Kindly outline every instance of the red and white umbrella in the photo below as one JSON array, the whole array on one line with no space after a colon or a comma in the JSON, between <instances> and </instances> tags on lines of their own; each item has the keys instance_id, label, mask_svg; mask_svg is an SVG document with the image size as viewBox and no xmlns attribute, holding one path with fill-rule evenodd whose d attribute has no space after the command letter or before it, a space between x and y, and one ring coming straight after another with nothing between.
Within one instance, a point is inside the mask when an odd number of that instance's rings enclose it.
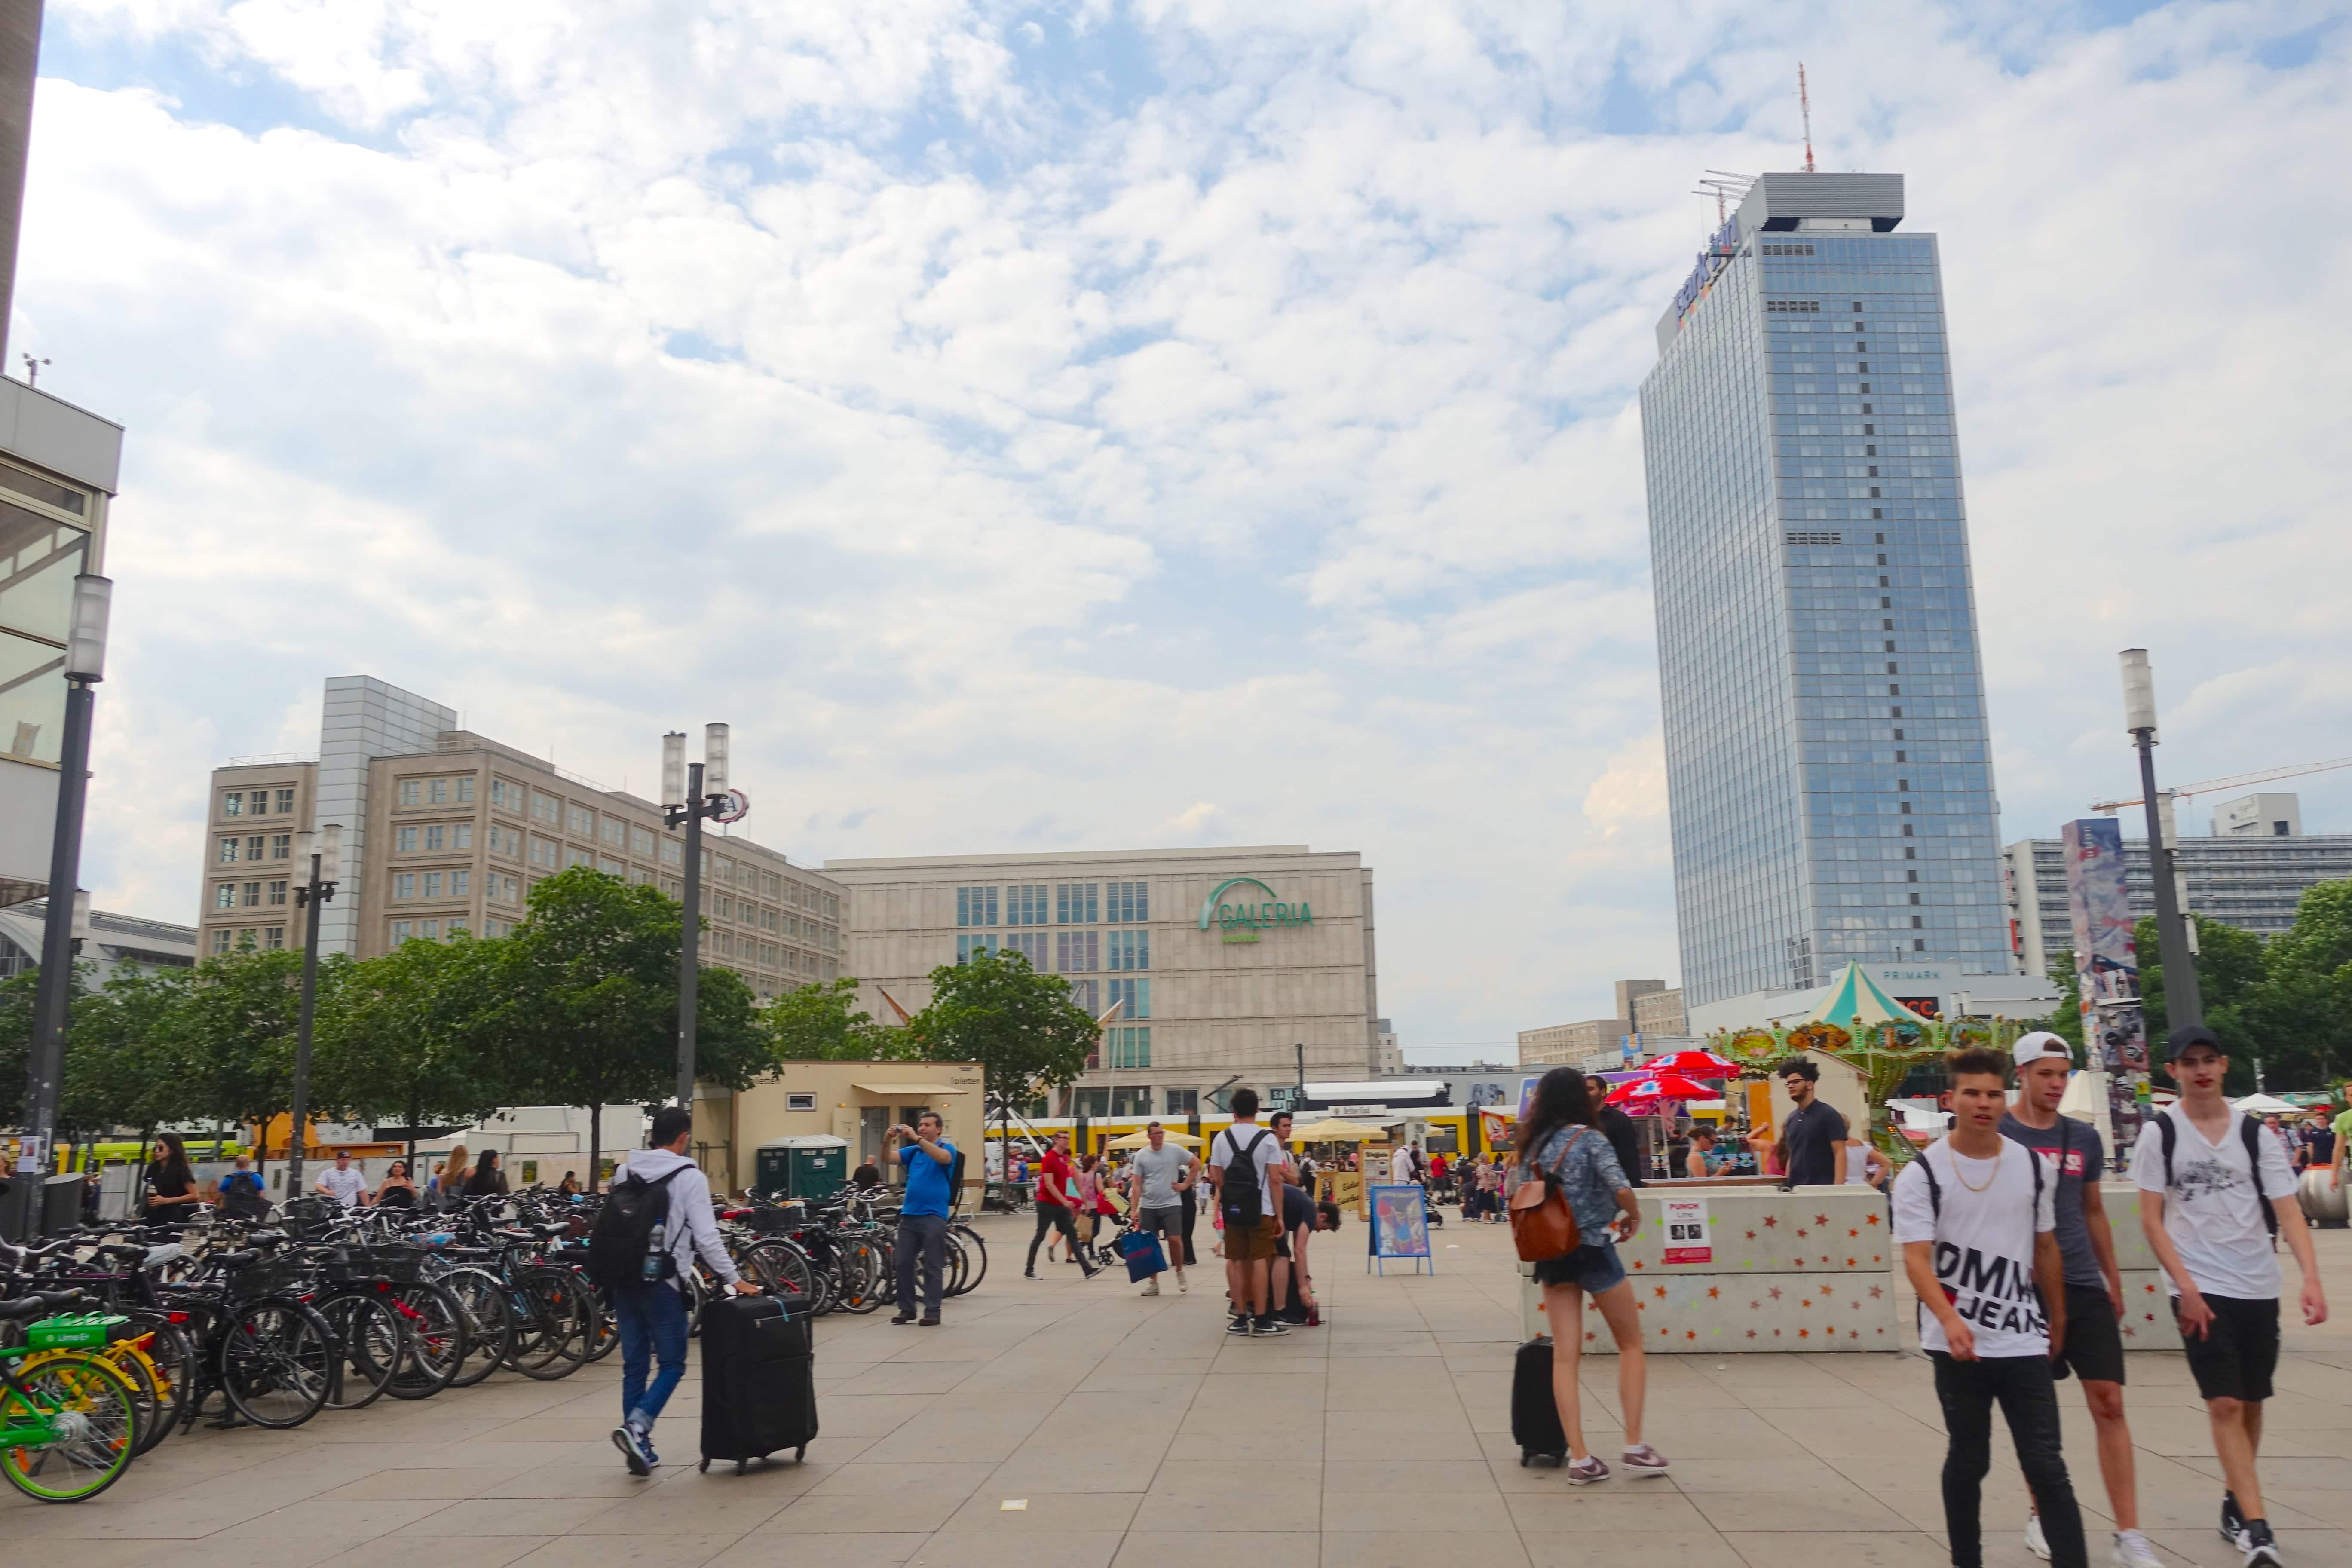
<instances>
[{"instance_id":1,"label":"red and white umbrella","mask_svg":"<svg viewBox=\"0 0 2352 1568\"><path fill-rule=\"evenodd\" d=\"M1643 1070L1653 1074L1676 1074L1687 1079L1710 1079L1735 1077L1744 1071L1741 1065L1706 1048L1683 1050L1648 1063Z\"/></svg>"},{"instance_id":2,"label":"red and white umbrella","mask_svg":"<svg viewBox=\"0 0 2352 1568\"><path fill-rule=\"evenodd\" d=\"M1653 1108L1668 1100L1714 1100L1719 1098L1718 1091L1703 1086L1679 1074L1662 1073L1621 1084L1606 1097L1608 1103L1628 1108Z\"/></svg>"}]
</instances>

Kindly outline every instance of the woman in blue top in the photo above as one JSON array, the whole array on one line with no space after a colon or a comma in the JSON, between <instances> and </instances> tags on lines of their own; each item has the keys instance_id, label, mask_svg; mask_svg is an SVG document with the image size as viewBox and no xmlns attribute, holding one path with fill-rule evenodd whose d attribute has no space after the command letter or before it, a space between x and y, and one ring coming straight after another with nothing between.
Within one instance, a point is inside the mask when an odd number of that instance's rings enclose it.
<instances>
[{"instance_id":1,"label":"woman in blue top","mask_svg":"<svg viewBox=\"0 0 2352 1568\"><path fill-rule=\"evenodd\" d=\"M1575 1068L1555 1068L1538 1082L1527 1121L1515 1141L1525 1156L1515 1179L1524 1181L1541 1175L1557 1183L1577 1221L1581 1245L1563 1257L1539 1261L1534 1266L1551 1330L1554 1395L1571 1458L1567 1477L1580 1486L1608 1478L1610 1468L1587 1449L1581 1427L1579 1380L1583 1327L1582 1297L1589 1292L1612 1332L1619 1350L1619 1377L1625 1440L1622 1461L1631 1477L1664 1474L1669 1461L1641 1438L1647 1377L1637 1307L1614 1243L1630 1237L1640 1223L1639 1205L1608 1138L1593 1127L1595 1112L1589 1080Z\"/></svg>"}]
</instances>

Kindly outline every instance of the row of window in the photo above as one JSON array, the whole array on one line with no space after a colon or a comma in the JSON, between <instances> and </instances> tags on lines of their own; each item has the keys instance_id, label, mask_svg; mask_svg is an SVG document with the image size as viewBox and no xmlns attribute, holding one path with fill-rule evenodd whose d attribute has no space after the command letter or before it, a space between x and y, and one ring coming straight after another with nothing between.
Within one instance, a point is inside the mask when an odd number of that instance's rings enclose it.
<instances>
[{"instance_id":1,"label":"row of window","mask_svg":"<svg viewBox=\"0 0 2352 1568\"><path fill-rule=\"evenodd\" d=\"M295 808L296 790L290 787L272 789L268 788L225 792L221 797L220 815L225 817L273 815L272 801L274 792L274 815L291 815Z\"/></svg>"},{"instance_id":2,"label":"row of window","mask_svg":"<svg viewBox=\"0 0 2352 1568\"><path fill-rule=\"evenodd\" d=\"M475 778L469 774L452 778L412 779L399 781L396 795L398 805L405 807L425 805L469 804L474 800Z\"/></svg>"},{"instance_id":3,"label":"row of window","mask_svg":"<svg viewBox=\"0 0 2352 1568\"><path fill-rule=\"evenodd\" d=\"M404 825L394 828L394 853L442 852L446 849L471 849L473 840L473 825L469 823Z\"/></svg>"},{"instance_id":4,"label":"row of window","mask_svg":"<svg viewBox=\"0 0 2352 1568\"><path fill-rule=\"evenodd\" d=\"M289 881L283 879L269 881L222 882L215 884L213 908L216 910L287 905L289 894Z\"/></svg>"},{"instance_id":5,"label":"row of window","mask_svg":"<svg viewBox=\"0 0 2352 1568\"><path fill-rule=\"evenodd\" d=\"M469 896L470 872L465 868L448 871L401 872L393 876L393 899L404 901L416 899L437 900L444 897L461 898ZM488 890L491 897L497 897L498 877L488 879ZM513 888L514 879L505 879L509 890ZM443 890L446 879L446 895Z\"/></svg>"},{"instance_id":6,"label":"row of window","mask_svg":"<svg viewBox=\"0 0 2352 1568\"><path fill-rule=\"evenodd\" d=\"M291 855L291 834L276 834L267 836L256 835L242 838L233 836L221 837L218 842L217 863L226 864L289 859Z\"/></svg>"},{"instance_id":7,"label":"row of window","mask_svg":"<svg viewBox=\"0 0 2352 1568\"><path fill-rule=\"evenodd\" d=\"M1153 1115L1152 1091L1149 1086L1114 1086L1104 1088L1079 1088L1073 1092L1073 1112L1075 1116L1099 1119L1117 1117L1144 1117ZM1159 1113L1173 1117L1187 1117L1200 1109L1200 1091L1195 1089L1170 1089L1162 1091L1163 1104ZM1044 1114L1042 1107L1035 1113Z\"/></svg>"},{"instance_id":8,"label":"row of window","mask_svg":"<svg viewBox=\"0 0 2352 1568\"><path fill-rule=\"evenodd\" d=\"M1003 935L959 935L956 939L956 963L967 963L976 954L994 954L1002 951L1020 952L1038 972L1068 973L1101 971L1144 971L1151 968L1149 930L1127 930L1104 932L1055 931L1049 948L1046 932L1013 932Z\"/></svg>"},{"instance_id":9,"label":"row of window","mask_svg":"<svg viewBox=\"0 0 2352 1568\"><path fill-rule=\"evenodd\" d=\"M1017 884L1007 887L958 886L956 924L960 927L991 928L1002 924L1011 927L1146 922L1150 919L1148 882L1139 880L1102 883Z\"/></svg>"},{"instance_id":10,"label":"row of window","mask_svg":"<svg viewBox=\"0 0 2352 1568\"><path fill-rule=\"evenodd\" d=\"M1090 1057L1089 1067L1103 1066L1111 1070L1150 1068L1150 1028L1147 1026L1109 1027L1103 1031L1101 1048Z\"/></svg>"},{"instance_id":11,"label":"row of window","mask_svg":"<svg viewBox=\"0 0 2352 1568\"><path fill-rule=\"evenodd\" d=\"M282 925L237 929L220 928L212 932L210 952L215 956L225 955L234 951L278 951L286 947L286 927Z\"/></svg>"}]
</instances>

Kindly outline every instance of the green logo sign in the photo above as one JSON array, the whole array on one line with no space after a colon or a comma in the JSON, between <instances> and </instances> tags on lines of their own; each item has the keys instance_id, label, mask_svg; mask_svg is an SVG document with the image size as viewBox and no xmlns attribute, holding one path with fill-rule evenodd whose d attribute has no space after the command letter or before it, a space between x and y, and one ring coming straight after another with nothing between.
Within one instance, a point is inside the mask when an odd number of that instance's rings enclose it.
<instances>
[{"instance_id":1,"label":"green logo sign","mask_svg":"<svg viewBox=\"0 0 2352 1568\"><path fill-rule=\"evenodd\" d=\"M1222 931L1223 942L1256 942L1263 929L1312 925L1311 907L1304 902L1292 903L1274 899L1274 889L1255 878L1231 878L1217 886L1203 901L1199 915L1199 929L1208 931L1213 923ZM1226 895L1234 889L1255 888L1267 895L1266 901L1226 901Z\"/></svg>"}]
</instances>

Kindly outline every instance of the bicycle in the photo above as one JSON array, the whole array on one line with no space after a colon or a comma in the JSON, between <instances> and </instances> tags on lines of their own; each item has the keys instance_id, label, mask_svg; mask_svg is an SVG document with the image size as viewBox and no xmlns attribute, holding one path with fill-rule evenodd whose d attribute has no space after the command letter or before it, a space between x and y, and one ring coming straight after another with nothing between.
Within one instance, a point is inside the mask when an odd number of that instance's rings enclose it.
<instances>
[{"instance_id":1,"label":"bicycle","mask_svg":"<svg viewBox=\"0 0 2352 1568\"><path fill-rule=\"evenodd\" d=\"M39 1501L76 1502L98 1495L120 1479L134 1458L138 1445L138 1406L131 1387L108 1362L83 1347L101 1345L123 1320L113 1314L91 1314L76 1320L47 1315L89 1299L81 1291L39 1293L0 1302L0 1322L31 1321L25 1344L0 1349L0 1472L20 1491Z\"/></svg>"}]
</instances>

